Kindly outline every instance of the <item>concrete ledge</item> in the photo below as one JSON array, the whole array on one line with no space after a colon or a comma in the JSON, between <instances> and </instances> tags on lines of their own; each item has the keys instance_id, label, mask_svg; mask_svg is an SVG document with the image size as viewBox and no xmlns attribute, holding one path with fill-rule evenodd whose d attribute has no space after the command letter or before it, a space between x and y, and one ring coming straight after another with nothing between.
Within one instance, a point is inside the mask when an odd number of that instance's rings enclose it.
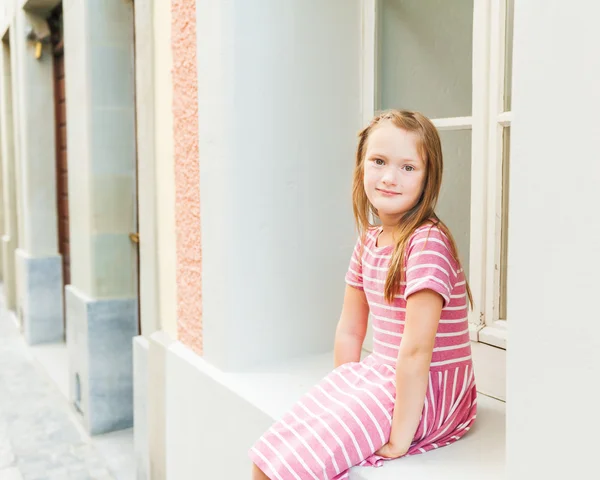
<instances>
[{"instance_id":1,"label":"concrete ledge","mask_svg":"<svg viewBox=\"0 0 600 480\"><path fill-rule=\"evenodd\" d=\"M208 478L221 478L224 464L231 478L248 478L250 465L246 452L260 435L278 418L309 388L331 370L333 363L333 354L311 356L283 364L267 366L250 373L225 373L205 361L179 342L175 342L169 349L167 357L167 373L166 398L168 477L180 480L195 479L199 470ZM350 479L360 480L409 478L413 480L488 479L492 480L504 478L505 403L480 395L478 419L474 428L457 443L426 454L391 461L379 468L356 467L351 470Z\"/></svg>"},{"instance_id":2,"label":"concrete ledge","mask_svg":"<svg viewBox=\"0 0 600 480\"><path fill-rule=\"evenodd\" d=\"M62 264L62 257L58 255L46 257L33 257L21 249L17 249L15 253L16 265L18 315L23 326L24 336L28 344L51 343L63 341L64 337Z\"/></svg>"},{"instance_id":3,"label":"concrete ledge","mask_svg":"<svg viewBox=\"0 0 600 480\"><path fill-rule=\"evenodd\" d=\"M350 476L350 480L393 480L400 479L423 480L505 480L505 403L480 394L478 398L478 412L477 419L471 431L456 443L422 455L417 455L387 462L381 468L357 467L353 468Z\"/></svg>"},{"instance_id":4,"label":"concrete ledge","mask_svg":"<svg viewBox=\"0 0 600 480\"><path fill-rule=\"evenodd\" d=\"M137 334L137 299L108 299L96 300L88 297L71 285L65 289L66 295L67 321L68 328L67 337L70 371L70 398L76 408L80 413L84 427L92 435L128 428L133 425L133 355L132 340Z\"/></svg>"},{"instance_id":5,"label":"concrete ledge","mask_svg":"<svg viewBox=\"0 0 600 480\"><path fill-rule=\"evenodd\" d=\"M149 458L150 478L155 479L172 478L167 476L166 458L167 442L166 434L167 420L166 398L167 394L167 355L174 340L165 331L159 330L148 337L149 348L148 367L149 371L148 382L148 393L147 402L149 442ZM180 392L186 397L187 393Z\"/></svg>"},{"instance_id":6,"label":"concrete ledge","mask_svg":"<svg viewBox=\"0 0 600 480\"><path fill-rule=\"evenodd\" d=\"M251 463L246 453L256 439L272 422L272 418L237 392L227 376L214 368L179 342L175 342L167 351L165 415L167 419L165 443L166 447L166 476L161 478L182 480L213 479L241 479L250 478Z\"/></svg>"}]
</instances>

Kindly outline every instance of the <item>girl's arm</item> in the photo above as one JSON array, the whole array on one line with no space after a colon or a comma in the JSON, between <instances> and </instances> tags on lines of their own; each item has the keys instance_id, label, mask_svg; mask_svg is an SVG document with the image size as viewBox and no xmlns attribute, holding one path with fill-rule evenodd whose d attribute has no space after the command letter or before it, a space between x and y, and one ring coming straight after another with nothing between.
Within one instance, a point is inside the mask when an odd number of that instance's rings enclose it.
<instances>
[{"instance_id":1,"label":"girl's arm","mask_svg":"<svg viewBox=\"0 0 600 480\"><path fill-rule=\"evenodd\" d=\"M361 349L366 333L368 319L369 309L365 294L362 290L346 285L344 300L341 315L336 328L334 348L334 356L335 368L345 363L360 361Z\"/></svg>"},{"instance_id":2,"label":"girl's arm","mask_svg":"<svg viewBox=\"0 0 600 480\"><path fill-rule=\"evenodd\" d=\"M417 292L407 298L405 326L397 362L396 377L396 396L389 442L377 453L383 456L393 458L404 455L408 451L418 427L423 409L429 378L429 371L438 325L443 305L443 299L441 295L429 289L425 289Z\"/></svg>"}]
</instances>

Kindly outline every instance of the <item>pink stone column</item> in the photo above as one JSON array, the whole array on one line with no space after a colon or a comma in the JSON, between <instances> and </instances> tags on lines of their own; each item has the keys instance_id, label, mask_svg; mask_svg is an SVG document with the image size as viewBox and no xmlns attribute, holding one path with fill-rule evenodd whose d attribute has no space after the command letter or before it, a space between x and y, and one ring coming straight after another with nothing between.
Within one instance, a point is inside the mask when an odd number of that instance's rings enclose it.
<instances>
[{"instance_id":1,"label":"pink stone column","mask_svg":"<svg viewBox=\"0 0 600 480\"><path fill-rule=\"evenodd\" d=\"M176 202L175 210L177 257L177 291L178 339L199 354L202 355L202 303L201 262L200 211L198 136L197 70L196 47L196 21L195 0L172 0L173 106L174 130L175 188Z\"/></svg>"}]
</instances>

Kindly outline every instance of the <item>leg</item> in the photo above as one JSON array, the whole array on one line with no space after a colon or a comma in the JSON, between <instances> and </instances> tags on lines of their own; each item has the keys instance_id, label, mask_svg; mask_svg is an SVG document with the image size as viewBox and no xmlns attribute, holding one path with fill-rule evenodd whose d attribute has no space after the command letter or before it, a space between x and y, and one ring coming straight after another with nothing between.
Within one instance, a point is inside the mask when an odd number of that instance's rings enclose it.
<instances>
[{"instance_id":1,"label":"leg","mask_svg":"<svg viewBox=\"0 0 600 480\"><path fill-rule=\"evenodd\" d=\"M253 464L252 469L252 480L271 480L255 465L257 464Z\"/></svg>"}]
</instances>

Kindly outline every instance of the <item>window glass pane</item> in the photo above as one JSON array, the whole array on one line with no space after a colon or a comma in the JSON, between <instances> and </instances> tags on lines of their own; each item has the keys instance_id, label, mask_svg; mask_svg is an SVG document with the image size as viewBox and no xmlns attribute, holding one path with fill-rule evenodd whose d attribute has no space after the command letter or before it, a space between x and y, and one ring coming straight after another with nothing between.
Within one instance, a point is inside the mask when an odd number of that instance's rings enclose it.
<instances>
[{"instance_id":1,"label":"window glass pane","mask_svg":"<svg viewBox=\"0 0 600 480\"><path fill-rule=\"evenodd\" d=\"M510 127L505 127L503 134L503 154L502 177L502 208L501 231L500 287L499 318L505 320L506 318L506 307L507 303L506 298L507 286L506 282L507 276L507 254L508 232L508 222L509 182L510 148Z\"/></svg>"},{"instance_id":2,"label":"window glass pane","mask_svg":"<svg viewBox=\"0 0 600 480\"><path fill-rule=\"evenodd\" d=\"M459 131L440 131L444 160L444 171L441 191L436 214L442 219L450 229L456 242L461 262L468 278L469 271L471 189L471 130L461 130Z\"/></svg>"},{"instance_id":3,"label":"window glass pane","mask_svg":"<svg viewBox=\"0 0 600 480\"><path fill-rule=\"evenodd\" d=\"M505 77L504 100L504 111L511 111L512 81L512 69L513 47L513 37L514 15L514 0L506 0L506 17L505 32L506 36L505 43Z\"/></svg>"},{"instance_id":4,"label":"window glass pane","mask_svg":"<svg viewBox=\"0 0 600 480\"><path fill-rule=\"evenodd\" d=\"M379 4L378 29L378 61L376 110L395 108L418 110L433 119L472 115L472 42L473 0L381 0Z\"/></svg>"}]
</instances>

